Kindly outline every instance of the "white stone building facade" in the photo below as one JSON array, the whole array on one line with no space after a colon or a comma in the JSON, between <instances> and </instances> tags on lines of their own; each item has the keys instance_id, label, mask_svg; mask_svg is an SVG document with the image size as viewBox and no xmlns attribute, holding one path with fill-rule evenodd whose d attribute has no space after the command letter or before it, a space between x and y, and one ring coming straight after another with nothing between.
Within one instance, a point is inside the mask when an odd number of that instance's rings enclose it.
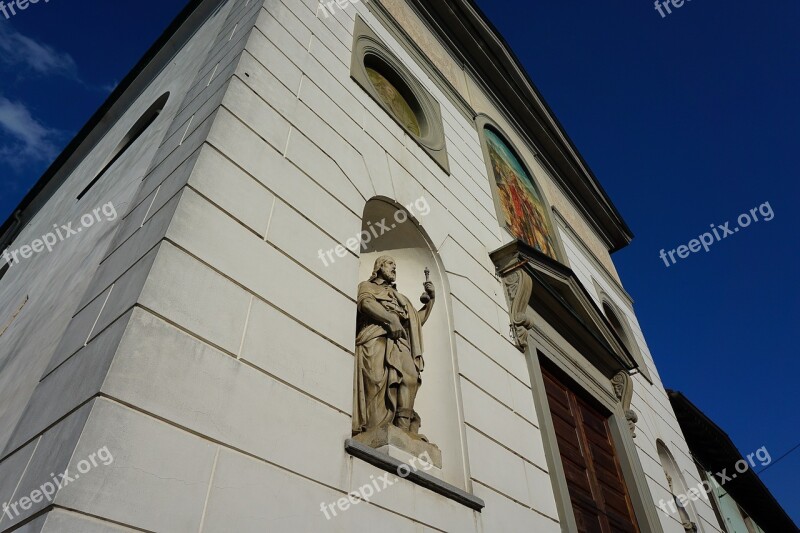
<instances>
[{"instance_id":1,"label":"white stone building facade","mask_svg":"<svg viewBox=\"0 0 800 533\"><path fill-rule=\"evenodd\" d=\"M641 532L684 532L680 517L657 506L672 497L657 448L667 447L687 487L701 482L610 254L630 241L630 232L502 41L468 0L342 2L319 6L315 0L204 0L192 2L44 177L8 227L6 246L18 247L111 201L120 215L8 269L0 282L0 504L17 504L0 516L0 532L111 532L388 531L521 532L594 531L577 517L544 384L545 374L555 375L604 415L633 519ZM418 405L424 433L442 449L441 492L405 478L330 518L320 509L385 474L381 468L350 454L357 285L369 276L374 258L387 252L398 258L399 289L415 299L428 266L438 294L435 313L426 327L426 367ZM485 139L485 126L502 135L531 175L546 207L554 258L528 247L518 250L502 216ZM404 80L434 103L419 111L423 133L440 129L444 145L410 132L357 79L359 38L367 35L379 56L401 63ZM364 249L345 245L373 222L406 210L409 220ZM699 532L721 531L709 502L701 498L686 509ZM522 271L531 286L520 315L513 312L516 297L505 276ZM40 499L31 495L65 471L76 478ZM459 490L483 502L480 511L451 496ZM621 394L612 380L619 369L631 378ZM518 318L528 332L526 344L508 326ZM114 461L85 462L103 448ZM628 428L628 410L636 413L635 439Z\"/></svg>"}]
</instances>

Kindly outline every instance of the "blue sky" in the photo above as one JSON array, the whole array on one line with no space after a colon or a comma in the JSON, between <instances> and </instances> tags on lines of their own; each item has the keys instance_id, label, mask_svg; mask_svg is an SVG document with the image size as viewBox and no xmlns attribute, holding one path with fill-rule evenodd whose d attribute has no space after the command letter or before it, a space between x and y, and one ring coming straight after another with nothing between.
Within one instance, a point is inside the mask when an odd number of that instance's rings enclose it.
<instances>
[{"instance_id":1,"label":"blue sky","mask_svg":"<svg viewBox=\"0 0 800 533\"><path fill-rule=\"evenodd\" d=\"M694 0L662 19L649 0L626 2L479 0L481 6L506 38L638 238L614 257L626 287L635 300L638 316L666 386L682 391L726 431L745 455L765 445L774 459L800 442L800 395L796 381L800 372L795 337L800 320L797 237L792 231L800 226L796 202L800 194L795 156L800 124L800 44L796 29L800 23L800 4L794 0L724 3ZM36 4L6 21L0 14L0 217L3 221L52 160L182 8L184 0L146 2L72 0ZM658 252L677 248L717 225L723 224L768 201L775 218L755 224L667 268ZM800 450L765 471L762 478L793 518L800 524L800 493L796 489L800 466Z\"/></svg>"},{"instance_id":2,"label":"blue sky","mask_svg":"<svg viewBox=\"0 0 800 533\"><path fill-rule=\"evenodd\" d=\"M692 0L663 19L649 0L629 2L478 0L480 6L503 34L636 235L632 245L613 255L625 287L635 300L639 320L666 386L681 391L728 433L744 455L766 445L774 460L800 442L800 395L797 381L800 368L796 338L800 316L798 281L798 197L797 143L800 126L800 41L797 37L800 6L795 0L760 2L719 2ZM737 216L768 201L775 215L771 221L756 223L667 268L659 256L660 249L672 250L710 230L710 224L736 226ZM800 524L799 449L765 471L761 477L796 522Z\"/></svg>"}]
</instances>

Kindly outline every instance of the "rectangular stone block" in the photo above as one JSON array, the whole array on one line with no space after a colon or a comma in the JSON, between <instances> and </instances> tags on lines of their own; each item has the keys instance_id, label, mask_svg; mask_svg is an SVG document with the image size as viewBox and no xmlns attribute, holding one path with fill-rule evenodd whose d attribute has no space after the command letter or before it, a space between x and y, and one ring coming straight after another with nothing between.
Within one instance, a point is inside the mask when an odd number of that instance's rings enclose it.
<instances>
[{"instance_id":1,"label":"rectangular stone block","mask_svg":"<svg viewBox=\"0 0 800 533\"><path fill-rule=\"evenodd\" d=\"M106 521L62 509L56 509L41 517L42 524L40 529L35 529L36 533L134 533L136 530Z\"/></svg>"},{"instance_id":2,"label":"rectangular stone block","mask_svg":"<svg viewBox=\"0 0 800 533\"><path fill-rule=\"evenodd\" d=\"M297 319L309 324L342 347L351 349L354 344L352 330L355 319L355 303L352 297L348 298L304 269L298 267L296 263L193 192L188 190L181 203L168 235L171 240L252 292L288 313ZM240 322L238 334L242 335L244 323ZM239 343L231 351L238 354Z\"/></svg>"},{"instance_id":3,"label":"rectangular stone block","mask_svg":"<svg viewBox=\"0 0 800 533\"><path fill-rule=\"evenodd\" d=\"M118 356L103 389L106 394L193 432L332 486L341 487L346 483L347 471L343 455L320 454L319 450L340 450L351 431L350 417L247 364L223 353L151 315L138 309L132 320L131 333L121 345Z\"/></svg>"},{"instance_id":4,"label":"rectangular stone block","mask_svg":"<svg viewBox=\"0 0 800 533\"><path fill-rule=\"evenodd\" d=\"M198 531L212 472L217 446L175 427L105 399L96 401L79 443L70 461L70 470L76 478L59 492L57 503L65 507L149 531ZM98 454L97 467L90 460L92 454Z\"/></svg>"},{"instance_id":5,"label":"rectangular stone block","mask_svg":"<svg viewBox=\"0 0 800 533\"><path fill-rule=\"evenodd\" d=\"M254 300L251 310L241 356L244 360L316 398L335 407L345 413L353 413L353 355L271 306L259 300Z\"/></svg>"},{"instance_id":6,"label":"rectangular stone block","mask_svg":"<svg viewBox=\"0 0 800 533\"><path fill-rule=\"evenodd\" d=\"M480 482L509 497L526 505L531 505L523 459L513 453L507 449L471 428L467 426L467 445L469 456L470 473L473 480Z\"/></svg>"},{"instance_id":7,"label":"rectangular stone block","mask_svg":"<svg viewBox=\"0 0 800 533\"><path fill-rule=\"evenodd\" d=\"M228 450L221 450L210 492L204 524L204 531L218 533L230 531L230 523L237 523L236 531L242 533L262 533L267 528L272 531L319 531L345 533L362 530L365 523L380 524L381 531L404 533L417 533L419 524L410 519L365 502L349 506L345 511L336 510L335 516L328 508L327 519L323 509L328 504L334 504L346 495L345 490L337 491L273 466ZM339 453L345 454L342 446Z\"/></svg>"},{"instance_id":8,"label":"rectangular stone block","mask_svg":"<svg viewBox=\"0 0 800 533\"><path fill-rule=\"evenodd\" d=\"M481 484L475 484L475 493L487 502L487 506L481 516L484 531L520 532L533 531L537 533L559 533L563 530L558 522L510 499Z\"/></svg>"},{"instance_id":9,"label":"rectangular stone block","mask_svg":"<svg viewBox=\"0 0 800 533\"><path fill-rule=\"evenodd\" d=\"M140 304L234 354L239 350L250 303L251 295L233 283L169 243L163 243L160 248L156 261L139 300Z\"/></svg>"},{"instance_id":10,"label":"rectangular stone block","mask_svg":"<svg viewBox=\"0 0 800 533\"><path fill-rule=\"evenodd\" d=\"M465 421L493 439L502 444L527 460L546 470L547 466L542 443L541 435L538 429L512 411L483 392L468 381L462 379L461 384Z\"/></svg>"},{"instance_id":11,"label":"rectangular stone block","mask_svg":"<svg viewBox=\"0 0 800 533\"><path fill-rule=\"evenodd\" d=\"M227 159L210 145L206 145L201 151L196 165L188 182L191 187L224 210L228 214L259 235L265 236L276 197L266 188Z\"/></svg>"}]
</instances>

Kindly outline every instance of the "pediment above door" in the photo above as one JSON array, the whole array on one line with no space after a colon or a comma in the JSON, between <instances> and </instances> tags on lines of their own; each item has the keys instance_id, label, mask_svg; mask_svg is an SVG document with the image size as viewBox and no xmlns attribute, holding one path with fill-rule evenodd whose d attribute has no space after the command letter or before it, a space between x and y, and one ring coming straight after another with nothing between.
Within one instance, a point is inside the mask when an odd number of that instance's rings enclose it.
<instances>
[{"instance_id":1,"label":"pediment above door","mask_svg":"<svg viewBox=\"0 0 800 533\"><path fill-rule=\"evenodd\" d=\"M587 359L609 378L621 372L629 373L638 368L638 364L619 338L604 315L571 269L520 241L515 241L489 254L500 277L504 280L511 303L510 310L512 326L519 348L524 351L527 345L527 330L533 326L532 320L525 312L529 306Z\"/></svg>"}]
</instances>

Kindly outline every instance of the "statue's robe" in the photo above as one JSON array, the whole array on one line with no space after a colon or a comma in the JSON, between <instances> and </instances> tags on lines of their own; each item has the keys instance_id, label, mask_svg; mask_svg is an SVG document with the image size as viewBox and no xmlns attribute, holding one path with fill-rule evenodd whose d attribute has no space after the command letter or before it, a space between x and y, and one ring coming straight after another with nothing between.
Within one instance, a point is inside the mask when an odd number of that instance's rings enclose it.
<instances>
[{"instance_id":1,"label":"statue's robe","mask_svg":"<svg viewBox=\"0 0 800 533\"><path fill-rule=\"evenodd\" d=\"M422 325L419 314L409 299L397 291L394 286L379 279L363 282L359 285L358 304L358 319L355 356L355 373L353 435L372 429L393 423L397 410L397 391L401 383L421 383L421 373L424 367L422 336ZM376 301L388 311L397 315L404 327L404 335L395 340L390 338L385 327L360 310L366 300Z\"/></svg>"}]
</instances>

